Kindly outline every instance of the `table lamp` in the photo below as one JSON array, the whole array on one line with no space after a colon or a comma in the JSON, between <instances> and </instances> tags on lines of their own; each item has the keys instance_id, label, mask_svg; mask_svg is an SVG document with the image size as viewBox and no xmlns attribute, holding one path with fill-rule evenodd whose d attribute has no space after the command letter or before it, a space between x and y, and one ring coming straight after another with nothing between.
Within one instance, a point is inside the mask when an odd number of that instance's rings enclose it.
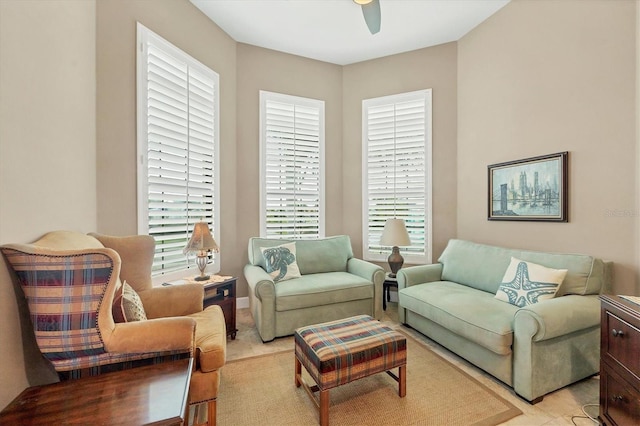
<instances>
[{"instance_id":1,"label":"table lamp","mask_svg":"<svg viewBox=\"0 0 640 426\"><path fill-rule=\"evenodd\" d=\"M391 270L389 277L394 278L398 270L402 267L404 260L399 251L399 246L407 246L412 245L403 219L394 218L390 218L386 221L381 238L380 244L386 246L392 246L392 252L388 258L388 262Z\"/></svg>"},{"instance_id":2,"label":"table lamp","mask_svg":"<svg viewBox=\"0 0 640 426\"><path fill-rule=\"evenodd\" d=\"M193 278L197 281L207 281L211 276L203 274L208 262L208 251L219 252L219 248L212 235L206 222L199 222L196 223L190 239L182 253L197 252L196 257L196 264L200 271L200 276Z\"/></svg>"}]
</instances>

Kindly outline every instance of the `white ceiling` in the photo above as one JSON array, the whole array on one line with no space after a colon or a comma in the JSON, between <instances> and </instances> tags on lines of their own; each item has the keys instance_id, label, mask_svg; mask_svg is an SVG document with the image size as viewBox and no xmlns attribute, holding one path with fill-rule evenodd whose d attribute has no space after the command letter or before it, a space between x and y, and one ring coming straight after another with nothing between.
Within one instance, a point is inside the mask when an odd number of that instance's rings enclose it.
<instances>
[{"instance_id":1,"label":"white ceiling","mask_svg":"<svg viewBox=\"0 0 640 426\"><path fill-rule=\"evenodd\" d=\"M508 3L510 0L380 0L381 16L381 28L379 33L371 35L365 23L360 6L349 0L189 0L236 41L341 65L354 63L458 40L468 32Z\"/></svg>"}]
</instances>

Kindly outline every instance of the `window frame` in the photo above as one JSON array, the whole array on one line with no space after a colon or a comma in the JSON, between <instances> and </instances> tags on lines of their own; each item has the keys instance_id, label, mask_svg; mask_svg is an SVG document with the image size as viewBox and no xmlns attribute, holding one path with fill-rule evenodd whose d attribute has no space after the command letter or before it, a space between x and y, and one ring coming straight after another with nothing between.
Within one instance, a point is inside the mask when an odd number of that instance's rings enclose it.
<instances>
[{"instance_id":1,"label":"window frame","mask_svg":"<svg viewBox=\"0 0 640 426\"><path fill-rule=\"evenodd\" d=\"M177 61L182 62L189 68L211 80L213 84L213 144L212 148L213 162L207 163L212 165L213 194L211 215L206 220L217 243L221 247L220 228L220 121L220 90L219 75L214 71L137 21L136 60L136 73L137 151L136 159L137 169L137 216L138 234L150 235L149 214L149 160L148 95L147 61L148 55L147 45L151 44ZM152 283L157 284L185 277L199 272L191 254L185 257L184 269L166 271L162 269L152 273ZM195 223L201 220L197 215L191 216L187 211L185 226L185 246L189 240ZM210 262L207 266L208 273L216 273L220 271L221 259L220 253L210 253ZM193 127L188 124L186 133L187 143L187 150L189 150L189 138ZM187 177L192 166L187 164ZM187 89L187 97L194 94ZM187 163L194 158L188 155ZM191 124L188 114L186 123Z\"/></svg>"},{"instance_id":2,"label":"window frame","mask_svg":"<svg viewBox=\"0 0 640 426\"><path fill-rule=\"evenodd\" d=\"M267 102L271 101L305 107L318 109L318 152L319 156L318 167L319 182L318 187L318 229L317 238L325 238L325 178L326 174L325 161L325 102L320 100L260 90L259 95L259 117L260 175L260 236L264 238L276 238L293 240L310 237L303 234L295 234L286 236L270 235L267 228L267 198L268 192L266 187L267 183L267 130L266 126L267 120Z\"/></svg>"},{"instance_id":3,"label":"window frame","mask_svg":"<svg viewBox=\"0 0 640 426\"><path fill-rule=\"evenodd\" d=\"M424 102L425 110L424 123L425 127L424 136L425 152L424 165L425 169L424 184L425 191L424 196L425 207L424 214L424 249L423 254L416 254L408 252L406 248L400 246L400 251L406 264L428 264L432 262L432 247L433 243L432 222L433 208L432 199L432 117L433 113L432 96L432 89L425 89L415 91L362 100L362 247L363 259L370 261L386 262L392 248L380 251L371 251L369 243L369 144L369 135L368 116L370 107L380 106L420 100Z\"/></svg>"}]
</instances>

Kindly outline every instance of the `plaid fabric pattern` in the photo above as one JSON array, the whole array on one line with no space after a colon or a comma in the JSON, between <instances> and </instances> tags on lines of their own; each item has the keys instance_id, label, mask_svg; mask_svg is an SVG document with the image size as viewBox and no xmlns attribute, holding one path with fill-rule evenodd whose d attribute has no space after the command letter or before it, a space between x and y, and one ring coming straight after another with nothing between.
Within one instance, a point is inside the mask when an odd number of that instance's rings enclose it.
<instances>
[{"instance_id":1,"label":"plaid fabric pattern","mask_svg":"<svg viewBox=\"0 0 640 426\"><path fill-rule=\"evenodd\" d=\"M190 357L190 352L183 352L171 351L171 352L137 354L120 354L116 356L113 354L105 354L95 358L102 358L108 362L105 364L82 365L87 364L81 361L72 369L57 372L61 381L80 378L90 376L94 376L115 371L119 371L142 366L162 363Z\"/></svg>"},{"instance_id":2,"label":"plaid fabric pattern","mask_svg":"<svg viewBox=\"0 0 640 426\"><path fill-rule=\"evenodd\" d=\"M8 262L12 267L23 289L27 301L38 346L45 357L52 362L56 370L66 370L91 365L95 362L124 356L106 354L97 326L98 311L113 269L112 259L100 253L79 255L61 256L30 254L4 248L3 252Z\"/></svg>"},{"instance_id":3,"label":"plaid fabric pattern","mask_svg":"<svg viewBox=\"0 0 640 426\"><path fill-rule=\"evenodd\" d=\"M299 328L294 333L295 355L308 372L321 390L325 390L377 373L405 365L407 360L406 345L406 338L368 315L362 315L331 322Z\"/></svg>"}]
</instances>

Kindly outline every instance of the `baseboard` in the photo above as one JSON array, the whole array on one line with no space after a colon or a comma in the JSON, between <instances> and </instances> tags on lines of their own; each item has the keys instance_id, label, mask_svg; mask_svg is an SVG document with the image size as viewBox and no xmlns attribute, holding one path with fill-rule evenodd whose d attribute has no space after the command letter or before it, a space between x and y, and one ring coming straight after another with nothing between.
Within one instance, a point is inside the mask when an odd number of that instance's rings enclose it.
<instances>
[{"instance_id":1,"label":"baseboard","mask_svg":"<svg viewBox=\"0 0 640 426\"><path fill-rule=\"evenodd\" d=\"M238 309L249 308L249 298L247 297L240 297L236 299L236 310Z\"/></svg>"}]
</instances>

